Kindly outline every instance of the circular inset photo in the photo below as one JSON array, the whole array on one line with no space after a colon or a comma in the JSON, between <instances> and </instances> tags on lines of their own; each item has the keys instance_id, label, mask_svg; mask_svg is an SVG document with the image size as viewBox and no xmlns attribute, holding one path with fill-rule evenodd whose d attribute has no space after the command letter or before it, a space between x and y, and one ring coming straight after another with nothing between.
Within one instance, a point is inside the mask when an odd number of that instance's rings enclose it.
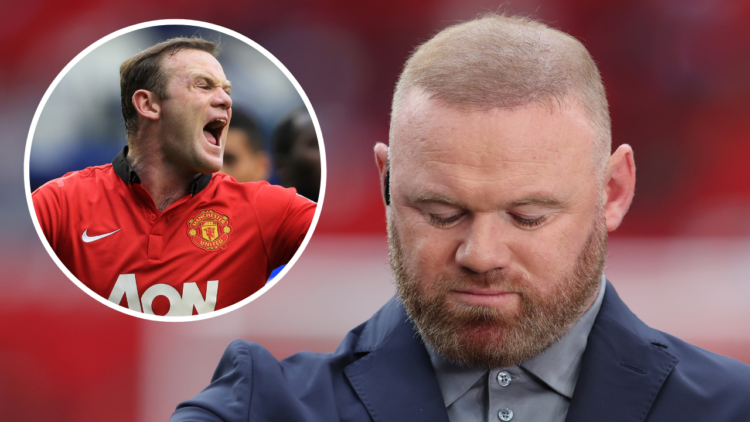
<instances>
[{"instance_id":1,"label":"circular inset photo","mask_svg":"<svg viewBox=\"0 0 750 422\"><path fill-rule=\"evenodd\" d=\"M203 22L180 20L162 20L131 26L104 37L79 54L60 73L45 94L35 114L27 140L25 163L27 199L37 232L55 262L70 279L97 301L127 314L153 320L184 321L203 319L231 311L264 293L288 271L306 247L319 217L325 185L326 166L322 135L311 104L296 80L277 59L256 43L231 30Z\"/></svg>"}]
</instances>

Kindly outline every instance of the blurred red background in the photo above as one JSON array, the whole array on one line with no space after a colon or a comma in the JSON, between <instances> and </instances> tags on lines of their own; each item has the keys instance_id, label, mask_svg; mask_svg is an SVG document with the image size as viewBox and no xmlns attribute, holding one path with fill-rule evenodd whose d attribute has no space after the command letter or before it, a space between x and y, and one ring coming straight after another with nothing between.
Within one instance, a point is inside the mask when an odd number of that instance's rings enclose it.
<instances>
[{"instance_id":1,"label":"blurred red background","mask_svg":"<svg viewBox=\"0 0 750 422\"><path fill-rule=\"evenodd\" d=\"M332 350L346 331L365 319L391 295L386 257L384 215L371 153L374 142L387 140L390 97L401 66L412 49L444 26L497 8L497 2L433 0L243 2L239 4L178 1L117 3L91 0L61 2L36 0L0 5L5 21L0 29L2 149L0 156L0 220L4 240L0 245L1 284L5 299L0 312L0 419L18 421L165 421L179 400L185 400L205 386L224 346L235 336L260 341L280 357L304 348L319 351ZM198 323L156 323L127 317L98 304L68 281L47 256L31 225L23 184L22 160L27 133L38 104L52 80L74 56L101 37L134 23L167 18L195 19L224 26L256 40L284 63L304 88L320 120L327 154L328 184L321 219L312 242L299 262L273 290L238 312ZM708 348L750 362L750 334L744 324L750 316L746 304L750 296L750 124L750 4L741 0L516 1L506 7L509 12L531 14L581 39L599 64L611 104L614 145L632 144L639 174L635 201L621 229L613 235L607 274L625 299L645 321Z\"/></svg>"}]
</instances>

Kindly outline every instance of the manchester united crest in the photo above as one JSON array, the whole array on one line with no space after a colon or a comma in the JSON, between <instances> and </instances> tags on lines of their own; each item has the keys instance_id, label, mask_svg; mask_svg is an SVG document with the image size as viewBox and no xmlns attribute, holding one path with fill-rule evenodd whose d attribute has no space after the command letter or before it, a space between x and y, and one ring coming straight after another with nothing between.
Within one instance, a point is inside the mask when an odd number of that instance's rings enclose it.
<instances>
[{"instance_id":1,"label":"manchester united crest","mask_svg":"<svg viewBox=\"0 0 750 422\"><path fill-rule=\"evenodd\" d=\"M216 251L220 249L225 249L232 230L227 216L210 209L201 211L188 222L188 234L194 244L203 249L209 251Z\"/></svg>"}]
</instances>

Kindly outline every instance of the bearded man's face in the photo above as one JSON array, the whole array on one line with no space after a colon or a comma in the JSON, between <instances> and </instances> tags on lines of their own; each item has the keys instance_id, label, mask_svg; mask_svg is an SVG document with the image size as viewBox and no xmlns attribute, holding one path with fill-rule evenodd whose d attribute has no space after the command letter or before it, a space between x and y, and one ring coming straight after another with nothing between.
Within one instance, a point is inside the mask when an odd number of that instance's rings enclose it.
<instances>
[{"instance_id":1,"label":"bearded man's face","mask_svg":"<svg viewBox=\"0 0 750 422\"><path fill-rule=\"evenodd\" d=\"M391 265L395 277L398 295L422 337L440 354L459 364L492 368L513 366L536 356L562 337L588 308L600 285L606 253L607 233L602 220L596 222L573 267L568 272L561 272L559 280L554 280L555 288L545 293L540 292L526 275L500 270L480 274L468 272L455 277L441 276L430 282L425 281L406 265L401 241L389 218L388 236ZM504 308L469 304L461 302L453 303L448 299L451 292L473 289L485 288L512 293L519 296L521 303L520 312L511 312Z\"/></svg>"},{"instance_id":2,"label":"bearded man's face","mask_svg":"<svg viewBox=\"0 0 750 422\"><path fill-rule=\"evenodd\" d=\"M390 151L391 204L388 217L391 262L396 278L399 297L422 336L437 352L460 364L507 368L537 355L563 336L593 303L600 284L606 252L607 230L603 205L607 195L602 188L594 153L594 133L581 106L575 103L558 111L532 105L523 108L468 111L413 93L394 120Z\"/></svg>"}]
</instances>

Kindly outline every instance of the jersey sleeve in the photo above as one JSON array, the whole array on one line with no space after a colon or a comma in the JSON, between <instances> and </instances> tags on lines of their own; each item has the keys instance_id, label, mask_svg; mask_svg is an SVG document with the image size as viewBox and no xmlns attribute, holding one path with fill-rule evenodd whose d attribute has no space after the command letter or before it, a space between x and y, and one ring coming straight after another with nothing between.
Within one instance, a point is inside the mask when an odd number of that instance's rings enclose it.
<instances>
[{"instance_id":1,"label":"jersey sleeve","mask_svg":"<svg viewBox=\"0 0 750 422\"><path fill-rule=\"evenodd\" d=\"M53 250L57 251L57 247L61 237L61 224L62 208L61 204L62 200L61 184L64 183L60 179L56 179L45 184L32 193L32 200L36 216L43 232Z\"/></svg>"},{"instance_id":2,"label":"jersey sleeve","mask_svg":"<svg viewBox=\"0 0 750 422\"><path fill-rule=\"evenodd\" d=\"M268 253L270 268L275 268L288 263L301 244L311 224L316 208L316 203L296 194L296 190L273 185L261 184L255 193L254 200L261 226L261 231Z\"/></svg>"}]
</instances>

